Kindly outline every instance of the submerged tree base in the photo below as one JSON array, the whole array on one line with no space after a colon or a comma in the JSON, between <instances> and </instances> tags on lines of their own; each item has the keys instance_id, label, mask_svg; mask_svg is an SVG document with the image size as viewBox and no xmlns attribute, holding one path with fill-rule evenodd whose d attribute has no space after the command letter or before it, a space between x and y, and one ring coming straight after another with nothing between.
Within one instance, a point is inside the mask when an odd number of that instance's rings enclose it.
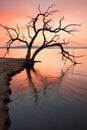
<instances>
[{"instance_id":1,"label":"submerged tree base","mask_svg":"<svg viewBox=\"0 0 87 130\"><path fill-rule=\"evenodd\" d=\"M35 61L31 59L29 60L25 60L24 66L22 67L27 68L31 68L29 69L34 68L35 63L42 62L40 61Z\"/></svg>"}]
</instances>

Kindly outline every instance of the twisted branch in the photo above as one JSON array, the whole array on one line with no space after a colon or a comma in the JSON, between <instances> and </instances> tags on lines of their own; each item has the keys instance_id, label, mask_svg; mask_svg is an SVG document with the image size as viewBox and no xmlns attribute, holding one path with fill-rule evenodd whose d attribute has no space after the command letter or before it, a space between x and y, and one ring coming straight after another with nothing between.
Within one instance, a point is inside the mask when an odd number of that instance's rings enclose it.
<instances>
[{"instance_id":1,"label":"twisted branch","mask_svg":"<svg viewBox=\"0 0 87 130\"><path fill-rule=\"evenodd\" d=\"M41 33L42 33L43 38L43 42L39 48L35 51L31 58L34 60L36 56L39 52L45 48L51 47L55 46L60 47L62 56L66 58L67 59L68 59L75 64L77 63L75 58L76 58L78 57L71 54L67 51L64 49L63 45L66 45L70 43L71 42L73 42L69 39L67 42L64 38L62 43L61 41L60 43L60 32L62 31L68 34L73 34L73 32L77 32L78 31L76 27L81 26L80 24L70 24L63 26L63 22L64 18L63 16L59 21L59 25L55 28L52 26L51 25L52 18L50 18L48 17L54 14L54 13L58 11L59 10L53 10L51 9L55 6L53 5L49 6L45 12L42 12L40 8L40 4L38 7L38 9L39 13L33 18L29 17L30 19L30 20L27 26L27 28L28 36L30 40L29 44L25 36L24 37L24 33L23 36L22 34L23 38L20 38L20 30L18 25L17 24L17 29L11 28L10 28L6 26L1 25L7 32L10 39L7 42L7 51L9 50L12 44L16 41L22 42L25 43L28 49L29 55L29 59L31 54L31 49L34 43L34 42L38 36L40 32ZM51 40L48 40L46 34L47 36L47 32L48 32L53 35L50 39ZM41 24L38 28L37 25L37 24L40 20L40 18L42 18ZM33 36L31 33L31 29L33 29L34 33ZM12 33L13 31L15 34L15 38Z\"/></svg>"}]
</instances>

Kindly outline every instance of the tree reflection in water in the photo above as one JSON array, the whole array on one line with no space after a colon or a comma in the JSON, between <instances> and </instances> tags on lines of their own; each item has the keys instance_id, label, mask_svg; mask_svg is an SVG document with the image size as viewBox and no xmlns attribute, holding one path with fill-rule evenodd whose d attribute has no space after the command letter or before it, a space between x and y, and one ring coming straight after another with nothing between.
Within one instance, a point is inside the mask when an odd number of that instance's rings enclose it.
<instances>
[{"instance_id":1,"label":"tree reflection in water","mask_svg":"<svg viewBox=\"0 0 87 130\"><path fill-rule=\"evenodd\" d=\"M62 81L65 77L66 75L67 77L67 75L72 68L72 72L74 70L74 66L76 65L69 65L71 66L67 67L67 69L63 70L62 68L60 74L57 76L51 76L47 75L49 76L42 75L39 71L39 70L34 69L36 68L28 69L30 68L25 68L27 76L27 79L29 83L29 86L32 90L33 95L34 99L34 102L37 104L38 103L40 90L42 89L44 90L42 90L44 95L48 94L47 93L47 90L50 84L52 87L55 87L55 85L60 88Z\"/></svg>"},{"instance_id":2,"label":"tree reflection in water","mask_svg":"<svg viewBox=\"0 0 87 130\"><path fill-rule=\"evenodd\" d=\"M22 71L26 71L27 77L27 81L29 85L29 87L28 85L29 89L31 89L33 97L34 97L34 103L37 104L38 104L40 97L39 99L40 92L42 92L41 94L45 95L44 96L48 94L49 90L49 86L51 86L55 88L56 87L60 88L63 81L63 79L65 79L68 74L68 73L72 71L73 72L75 65L70 65L70 66L63 70L64 69L61 69L60 74L59 74L56 76L44 75L39 72L41 71L34 69L36 68L28 69L30 68L26 68ZM3 130L7 130L9 129L8 120L6 124L5 125L5 129ZM13 75L11 76L13 76L19 73L20 74L22 74L18 71L19 72ZM16 89L20 89L19 87ZM9 111L8 112L9 114Z\"/></svg>"}]
</instances>

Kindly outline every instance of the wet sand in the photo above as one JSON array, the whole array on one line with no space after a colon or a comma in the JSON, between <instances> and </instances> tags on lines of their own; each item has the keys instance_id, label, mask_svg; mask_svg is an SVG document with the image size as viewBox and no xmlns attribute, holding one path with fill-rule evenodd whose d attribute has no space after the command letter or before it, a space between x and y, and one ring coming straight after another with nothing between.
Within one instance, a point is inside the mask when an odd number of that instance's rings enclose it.
<instances>
[{"instance_id":1,"label":"wet sand","mask_svg":"<svg viewBox=\"0 0 87 130\"><path fill-rule=\"evenodd\" d=\"M21 69L22 66L24 62L24 59L20 59L6 58L0 58L0 130L7 130L7 129L9 126L10 125L9 112L7 105L8 102L10 101L9 96L11 93L11 91L9 87L9 82L10 78L9 75L12 74L14 75L15 72Z\"/></svg>"}]
</instances>

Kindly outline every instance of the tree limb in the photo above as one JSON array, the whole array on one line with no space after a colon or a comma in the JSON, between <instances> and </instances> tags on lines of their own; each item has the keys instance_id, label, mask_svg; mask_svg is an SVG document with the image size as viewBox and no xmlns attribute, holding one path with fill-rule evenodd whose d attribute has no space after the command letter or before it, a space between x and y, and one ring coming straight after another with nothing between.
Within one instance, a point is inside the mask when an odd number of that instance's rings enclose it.
<instances>
[{"instance_id":1,"label":"tree limb","mask_svg":"<svg viewBox=\"0 0 87 130\"><path fill-rule=\"evenodd\" d=\"M66 41L64 38L62 43L61 41L60 43L60 33L61 31L68 34L73 34L73 32L77 32L78 31L76 27L81 26L80 24L70 24L63 26L62 24L64 23L62 23L64 19L64 17L62 17L59 21L59 23L57 27L55 27L51 26L51 24L52 18L50 18L54 13L58 11L59 10L53 10L51 9L55 6L53 5L49 6L45 12L42 12L40 8L40 4L38 7L38 11L39 11L37 15L33 18L29 17L30 19L29 24L28 22L27 29L28 37L30 40L28 43L27 39L23 33L22 35L22 39L21 36L20 30L18 24L16 29L7 27L7 26L0 25L1 26L6 30L10 39L7 42L7 51L9 50L12 44L16 41L18 41L23 43L27 46L28 52L27 50L26 60L31 60L32 58L31 64L32 62L32 66L34 64L34 60L36 56L39 52L45 48L52 47L54 47L55 46L60 48L61 50L62 57L64 57L69 60L75 64L77 63L76 60L77 56L75 56L71 54L67 51L64 49L63 45L66 45L70 43L72 41L70 40ZM31 58L31 52L32 46L33 46L35 41L39 34L40 33L42 33L43 38L43 42L40 47L36 49L32 56ZM49 41L47 38L47 32L52 35L52 36ZM40 26L38 28L37 24L40 22L41 22ZM31 30L33 29L34 34L31 33ZM15 36L14 37L12 32L14 32ZM29 63L28 61L27 63Z\"/></svg>"}]
</instances>

